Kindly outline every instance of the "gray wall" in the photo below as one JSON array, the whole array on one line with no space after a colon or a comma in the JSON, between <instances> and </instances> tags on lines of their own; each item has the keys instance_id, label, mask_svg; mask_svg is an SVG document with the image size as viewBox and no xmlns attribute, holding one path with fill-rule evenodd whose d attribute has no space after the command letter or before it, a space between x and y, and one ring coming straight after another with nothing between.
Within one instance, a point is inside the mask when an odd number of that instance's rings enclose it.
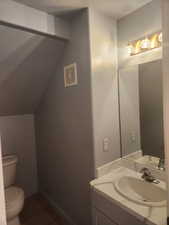
<instances>
[{"instance_id":1,"label":"gray wall","mask_svg":"<svg viewBox=\"0 0 169 225\"><path fill-rule=\"evenodd\" d=\"M41 190L62 209L67 216L76 224L81 225L90 225L91 223L90 210L91 212L89 182L94 178L93 157L92 120L91 99L90 61L89 46L89 40L88 13L86 9L72 18L72 37L70 41L66 46L62 57L57 65L57 71L50 83L49 87L39 109L36 114L36 134L38 150L38 165ZM74 86L69 88L64 88L64 84L63 67L74 62L77 62L78 82L78 86Z\"/></svg>"},{"instance_id":2,"label":"gray wall","mask_svg":"<svg viewBox=\"0 0 169 225\"><path fill-rule=\"evenodd\" d=\"M139 96L139 69L138 65L134 65L126 68L119 71L119 86L120 108L121 130L122 155L127 155L136 151L141 150L140 139L140 117Z\"/></svg>"},{"instance_id":3,"label":"gray wall","mask_svg":"<svg viewBox=\"0 0 169 225\"><path fill-rule=\"evenodd\" d=\"M56 64L64 46L63 42L51 39L37 35L3 26L0 26L0 37L1 35L0 47L1 51L0 52L0 115L13 115L34 113L37 108L44 93L47 87L49 79L56 71Z\"/></svg>"},{"instance_id":4,"label":"gray wall","mask_svg":"<svg viewBox=\"0 0 169 225\"><path fill-rule=\"evenodd\" d=\"M139 85L140 107L140 116L141 138L141 147L144 154L149 155L153 155L159 157L164 157L164 145L163 122L163 104L162 73L162 60L157 60L159 61L155 61L139 65Z\"/></svg>"},{"instance_id":5,"label":"gray wall","mask_svg":"<svg viewBox=\"0 0 169 225\"><path fill-rule=\"evenodd\" d=\"M3 155L10 154L17 154L19 161L17 167L17 169L16 184L23 188L25 192L25 196L27 197L37 192L38 184L37 175L36 152L35 134L34 123L34 116L32 115L20 115L18 116L6 116L0 117L0 132L2 139L2 153Z\"/></svg>"},{"instance_id":6,"label":"gray wall","mask_svg":"<svg viewBox=\"0 0 169 225\"><path fill-rule=\"evenodd\" d=\"M161 1L159 0L151 0L153 1L143 7L132 13L126 16L118 21L118 54L119 66L120 68L125 67L131 65L144 63L150 61L151 61L162 58L162 49L156 49L143 54L140 54L136 56L130 56L128 52L127 46L129 41L131 41L139 39L146 36L146 35L162 30L162 24L161 5Z\"/></svg>"},{"instance_id":7,"label":"gray wall","mask_svg":"<svg viewBox=\"0 0 169 225\"><path fill-rule=\"evenodd\" d=\"M91 77L92 81L92 97L93 119L94 141L95 165L96 168L102 165L120 157L120 144L119 125L118 102L118 96L117 73L117 32L116 21L109 17L93 9L90 9L90 33L91 51L92 73ZM109 149L105 152L103 149L103 142L104 138L109 138Z\"/></svg>"}]
</instances>

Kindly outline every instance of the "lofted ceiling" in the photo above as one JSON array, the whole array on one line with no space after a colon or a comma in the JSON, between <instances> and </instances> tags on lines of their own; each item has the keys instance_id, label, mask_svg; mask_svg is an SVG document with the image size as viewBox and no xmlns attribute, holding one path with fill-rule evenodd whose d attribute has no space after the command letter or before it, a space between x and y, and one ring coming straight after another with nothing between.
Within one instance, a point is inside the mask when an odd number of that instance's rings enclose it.
<instances>
[{"instance_id":1,"label":"lofted ceiling","mask_svg":"<svg viewBox=\"0 0 169 225\"><path fill-rule=\"evenodd\" d=\"M57 15L61 15L61 14L79 9L92 5L95 7L99 10L117 19L127 15L143 6L152 1L153 0L102 0L14 0L16 1L41 10L50 13Z\"/></svg>"},{"instance_id":2,"label":"lofted ceiling","mask_svg":"<svg viewBox=\"0 0 169 225\"><path fill-rule=\"evenodd\" d=\"M60 41L44 37L26 32L3 26L0 26L0 37L1 35L0 47L1 51L0 52L0 116L5 115L10 115L23 114L34 113L38 106L46 88L47 88L49 78L56 72L56 65L60 55L64 46L64 43Z\"/></svg>"}]
</instances>

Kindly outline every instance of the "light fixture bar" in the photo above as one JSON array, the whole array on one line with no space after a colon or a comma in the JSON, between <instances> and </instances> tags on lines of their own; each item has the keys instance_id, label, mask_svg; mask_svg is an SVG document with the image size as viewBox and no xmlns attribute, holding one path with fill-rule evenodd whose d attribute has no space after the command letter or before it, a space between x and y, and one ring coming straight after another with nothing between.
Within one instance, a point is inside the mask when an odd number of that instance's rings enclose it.
<instances>
[{"instance_id":1,"label":"light fixture bar","mask_svg":"<svg viewBox=\"0 0 169 225\"><path fill-rule=\"evenodd\" d=\"M162 32L160 31L161 32L157 32L150 35L147 35L146 37L133 41L129 42L127 47L128 49L129 55L131 56L139 54L144 52L149 51L156 48L160 48L162 45Z\"/></svg>"}]
</instances>

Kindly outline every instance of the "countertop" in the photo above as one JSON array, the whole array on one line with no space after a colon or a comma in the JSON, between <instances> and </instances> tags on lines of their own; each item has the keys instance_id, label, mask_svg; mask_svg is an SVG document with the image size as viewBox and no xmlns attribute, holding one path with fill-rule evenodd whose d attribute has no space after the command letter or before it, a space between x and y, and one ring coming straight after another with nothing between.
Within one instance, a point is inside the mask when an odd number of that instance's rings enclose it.
<instances>
[{"instance_id":1,"label":"countertop","mask_svg":"<svg viewBox=\"0 0 169 225\"><path fill-rule=\"evenodd\" d=\"M167 225L166 218L167 220L167 208L166 206L162 207L151 207L136 203L127 199L117 192L114 186L114 181L119 178L123 176L130 176L139 177L142 175L141 174L128 168L121 166L118 168L114 169L109 173L94 180L90 183L92 189L101 195L105 197L108 201L112 201L113 203L122 208L132 215L136 217L143 222L148 225ZM160 184L161 188L165 188L165 182L161 181Z\"/></svg>"}]
</instances>

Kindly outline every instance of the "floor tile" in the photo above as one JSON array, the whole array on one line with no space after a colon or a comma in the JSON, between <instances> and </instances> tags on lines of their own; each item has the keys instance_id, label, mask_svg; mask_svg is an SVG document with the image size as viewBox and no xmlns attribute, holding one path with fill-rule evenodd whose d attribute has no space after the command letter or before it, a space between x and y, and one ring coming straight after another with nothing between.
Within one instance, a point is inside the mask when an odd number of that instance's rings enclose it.
<instances>
[{"instance_id":1,"label":"floor tile","mask_svg":"<svg viewBox=\"0 0 169 225\"><path fill-rule=\"evenodd\" d=\"M58 213L56 211L49 203L41 194L36 194L25 200L25 203L24 208L20 216L20 220L22 225L67 225L63 217Z\"/></svg>"},{"instance_id":2,"label":"floor tile","mask_svg":"<svg viewBox=\"0 0 169 225\"><path fill-rule=\"evenodd\" d=\"M49 225L55 222L48 214L43 212L43 213L38 215L31 218L26 221L25 220L25 225Z\"/></svg>"}]
</instances>

